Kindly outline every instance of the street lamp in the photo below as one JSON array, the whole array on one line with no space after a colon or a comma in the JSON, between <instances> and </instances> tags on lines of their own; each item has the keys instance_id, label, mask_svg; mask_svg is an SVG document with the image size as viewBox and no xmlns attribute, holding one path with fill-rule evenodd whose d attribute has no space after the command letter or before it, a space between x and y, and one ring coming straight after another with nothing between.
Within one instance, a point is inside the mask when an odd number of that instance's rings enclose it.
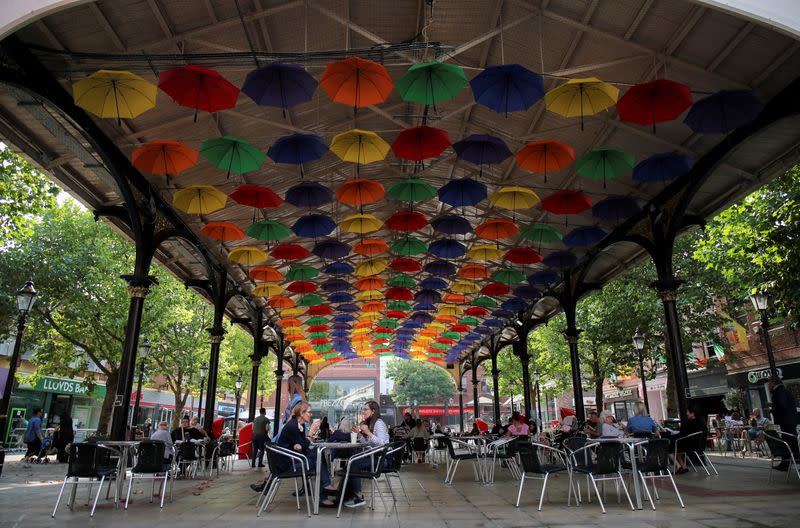
<instances>
[{"instance_id":1,"label":"street lamp","mask_svg":"<svg viewBox=\"0 0 800 528\"><path fill-rule=\"evenodd\" d=\"M645 343L645 337L638 328L632 339L635 350L636 350L640 368L639 370L642 386L643 399L647 413L650 414L649 404L644 367L644 356L643 352Z\"/></svg>"},{"instance_id":2,"label":"street lamp","mask_svg":"<svg viewBox=\"0 0 800 528\"><path fill-rule=\"evenodd\" d=\"M0 445L4 442L7 430L8 416L13 385L18 364L20 359L22 344L22 340L27 321L27 317L35 301L37 292L34 288L32 281L28 281L21 289L17 291L16 298L19 315L17 323L17 332L14 349L12 355L4 388L2 402L0 402Z\"/></svg>"},{"instance_id":3,"label":"street lamp","mask_svg":"<svg viewBox=\"0 0 800 528\"><path fill-rule=\"evenodd\" d=\"M144 378L144 364L147 359L147 355L150 354L150 341L144 336L141 343L139 343L139 380L136 384L136 403L133 407L133 415L132 426L135 427L139 422L139 410L142 400L142 381Z\"/></svg>"},{"instance_id":4,"label":"street lamp","mask_svg":"<svg viewBox=\"0 0 800 528\"><path fill-rule=\"evenodd\" d=\"M535 390L536 394L537 410L537 417L541 422L541 411L540 380L540 375L537 368L534 372Z\"/></svg>"},{"instance_id":5,"label":"street lamp","mask_svg":"<svg viewBox=\"0 0 800 528\"><path fill-rule=\"evenodd\" d=\"M206 378L208 374L209 368L208 364L205 361L199 368L201 378L200 385L200 389L198 409L198 417L202 422L202 409L203 391L205 383Z\"/></svg>"},{"instance_id":6,"label":"street lamp","mask_svg":"<svg viewBox=\"0 0 800 528\"><path fill-rule=\"evenodd\" d=\"M768 302L768 293L761 291L757 291L750 296L752 304L759 313L760 311L762 333L767 351L769 365L772 377L778 378L777 370L772 347L771 339L769 333L769 322L767 314Z\"/></svg>"},{"instance_id":7,"label":"street lamp","mask_svg":"<svg viewBox=\"0 0 800 528\"><path fill-rule=\"evenodd\" d=\"M511 409L512 415L514 412L514 390L513 388L514 384L512 379L509 379L509 389L511 400Z\"/></svg>"},{"instance_id":8,"label":"street lamp","mask_svg":"<svg viewBox=\"0 0 800 528\"><path fill-rule=\"evenodd\" d=\"M264 407L265 387L265 386L262 382L259 388L260 390L260 408Z\"/></svg>"},{"instance_id":9,"label":"street lamp","mask_svg":"<svg viewBox=\"0 0 800 528\"><path fill-rule=\"evenodd\" d=\"M233 442L236 447L237 445L237 454L238 452L237 436L238 430L239 412L239 408L241 395L241 391L243 384L242 378L240 374L234 382L236 391L235 394L235 411L233 427Z\"/></svg>"}]
</instances>

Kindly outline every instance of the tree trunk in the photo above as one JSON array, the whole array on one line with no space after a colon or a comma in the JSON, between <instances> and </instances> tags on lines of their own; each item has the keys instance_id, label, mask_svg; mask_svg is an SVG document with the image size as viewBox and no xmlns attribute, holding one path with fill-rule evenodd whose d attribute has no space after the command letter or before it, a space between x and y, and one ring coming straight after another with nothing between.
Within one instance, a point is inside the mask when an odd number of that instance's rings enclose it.
<instances>
[{"instance_id":1,"label":"tree trunk","mask_svg":"<svg viewBox=\"0 0 800 528\"><path fill-rule=\"evenodd\" d=\"M595 389L596 409L599 414L603 409L603 389L604 377L601 375L597 359L597 355L596 352L593 356L594 360L591 365L593 377L595 384Z\"/></svg>"},{"instance_id":2,"label":"tree trunk","mask_svg":"<svg viewBox=\"0 0 800 528\"><path fill-rule=\"evenodd\" d=\"M184 400L182 396L180 389L178 392L173 391L174 400L175 404L174 411L172 415L172 427L173 429L177 428L180 424L180 420L184 406Z\"/></svg>"},{"instance_id":3,"label":"tree trunk","mask_svg":"<svg viewBox=\"0 0 800 528\"><path fill-rule=\"evenodd\" d=\"M98 423L97 432L99 434L107 434L109 430L111 418L113 411L113 407L118 381L119 372L117 368L109 371L106 382L106 393L101 407L101 411Z\"/></svg>"}]
</instances>

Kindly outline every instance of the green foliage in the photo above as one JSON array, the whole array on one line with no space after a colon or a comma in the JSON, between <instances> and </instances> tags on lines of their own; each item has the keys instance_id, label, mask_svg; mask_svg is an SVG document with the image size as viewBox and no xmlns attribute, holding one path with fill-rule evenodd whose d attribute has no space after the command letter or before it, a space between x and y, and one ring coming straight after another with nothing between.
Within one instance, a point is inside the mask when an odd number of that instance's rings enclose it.
<instances>
[{"instance_id":1,"label":"green foliage","mask_svg":"<svg viewBox=\"0 0 800 528\"><path fill-rule=\"evenodd\" d=\"M452 377L443 369L426 362L402 360L395 360L388 363L386 369L386 377L394 381L393 397L395 402L401 403L406 401L411 402L416 400L420 403L439 403L456 395L456 389Z\"/></svg>"},{"instance_id":2,"label":"green foliage","mask_svg":"<svg viewBox=\"0 0 800 528\"><path fill-rule=\"evenodd\" d=\"M39 173L37 169L20 156L7 148L0 146L0 241L0 245L4 246L13 245L20 236L29 235L37 217L45 210L53 206L56 197L60 191L57 187Z\"/></svg>"},{"instance_id":3,"label":"green foliage","mask_svg":"<svg viewBox=\"0 0 800 528\"><path fill-rule=\"evenodd\" d=\"M745 414L746 400L744 392L738 388L730 388L725 394L723 398L723 403L726 409L732 412L739 412L743 415Z\"/></svg>"}]
</instances>

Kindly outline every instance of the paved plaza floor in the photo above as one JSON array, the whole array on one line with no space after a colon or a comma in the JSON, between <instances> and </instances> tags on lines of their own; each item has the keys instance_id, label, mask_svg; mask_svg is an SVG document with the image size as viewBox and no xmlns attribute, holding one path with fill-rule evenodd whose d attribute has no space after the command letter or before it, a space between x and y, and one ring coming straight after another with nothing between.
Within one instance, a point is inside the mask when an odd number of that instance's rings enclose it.
<instances>
[{"instance_id":1,"label":"paved plaza floor","mask_svg":"<svg viewBox=\"0 0 800 528\"><path fill-rule=\"evenodd\" d=\"M55 520L50 517L60 483L66 468L65 464L29 465L12 456L7 462L0 483L0 528L57 526L61 528L101 526L124 528L163 526L178 528L253 526L267 525L284 527L311 526L330 528L349 527L442 527L465 528L477 527L582 526L643 527L699 527L796 526L800 517L800 484L794 476L787 485L784 473L776 473L776 481L768 483L768 463L763 460L714 457L720 476L691 473L675 477L687 508L681 510L671 490L661 486L661 498L654 512L645 501L643 510L632 512L624 503L618 504L612 485L608 487L607 514L603 515L597 503L584 503L579 507L566 505L566 474L550 479L549 494L541 512L536 511L539 481L527 482L520 508L514 507L518 485L505 470L498 469L496 484L484 485L474 482L470 464L461 463L453 485L443 485L444 466L434 469L426 464L404 466L402 475L411 501L410 506L401 498L394 504L387 492L387 509L377 499L376 510L343 508L342 517L336 520L335 510L322 509L319 516L306 517L305 506L298 512L291 492L294 486L284 484L272 509L260 518L256 518L255 493L247 486L263 477L263 473L248 469L242 461L235 471L212 481L202 480L176 481L173 503L167 502L162 510L141 492L134 492L129 510L115 509L112 501L100 500L94 519L89 517L85 486L79 493L75 511L71 512L63 501ZM139 490L149 489L149 483L140 483Z\"/></svg>"}]
</instances>

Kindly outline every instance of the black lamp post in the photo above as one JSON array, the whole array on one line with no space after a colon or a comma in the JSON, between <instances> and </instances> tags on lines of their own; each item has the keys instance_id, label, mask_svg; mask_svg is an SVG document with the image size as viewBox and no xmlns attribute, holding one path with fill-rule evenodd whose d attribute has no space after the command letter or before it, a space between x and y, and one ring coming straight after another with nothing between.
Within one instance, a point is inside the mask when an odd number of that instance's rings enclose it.
<instances>
[{"instance_id":1,"label":"black lamp post","mask_svg":"<svg viewBox=\"0 0 800 528\"><path fill-rule=\"evenodd\" d=\"M263 408L264 406L265 389L265 385L262 383L260 386L260 408Z\"/></svg>"},{"instance_id":2,"label":"black lamp post","mask_svg":"<svg viewBox=\"0 0 800 528\"><path fill-rule=\"evenodd\" d=\"M540 383L540 375L537 368L534 373L535 389L536 394L537 416L538 419L541 423L541 406Z\"/></svg>"},{"instance_id":3,"label":"black lamp post","mask_svg":"<svg viewBox=\"0 0 800 528\"><path fill-rule=\"evenodd\" d=\"M638 328L632 339L633 340L633 344L636 350L639 364L639 373L642 385L642 395L647 413L650 414L649 404L644 367L644 353L643 353L645 341L645 337Z\"/></svg>"},{"instance_id":4,"label":"black lamp post","mask_svg":"<svg viewBox=\"0 0 800 528\"><path fill-rule=\"evenodd\" d=\"M509 389L511 401L511 411L513 415L515 409L514 406L514 390L513 388L514 384L512 379L509 379Z\"/></svg>"},{"instance_id":5,"label":"black lamp post","mask_svg":"<svg viewBox=\"0 0 800 528\"><path fill-rule=\"evenodd\" d=\"M142 394L141 392L144 372L144 365L151 348L151 344L147 338L144 336L139 346L139 375L137 385L137 394L135 403L132 414L132 426L135 427L138 423L140 405Z\"/></svg>"},{"instance_id":6,"label":"black lamp post","mask_svg":"<svg viewBox=\"0 0 800 528\"><path fill-rule=\"evenodd\" d=\"M769 366L772 377L778 377L777 370L771 340L769 333L769 320L767 315L768 301L768 293L759 291L750 296L751 301L756 310L760 313L762 334L767 351Z\"/></svg>"},{"instance_id":7,"label":"black lamp post","mask_svg":"<svg viewBox=\"0 0 800 528\"><path fill-rule=\"evenodd\" d=\"M203 414L202 410L203 390L205 383L206 378L208 374L209 368L208 363L204 362L199 369L201 377L200 386L200 390L198 408L198 418L200 419L200 423L204 423L202 418Z\"/></svg>"},{"instance_id":8,"label":"black lamp post","mask_svg":"<svg viewBox=\"0 0 800 528\"><path fill-rule=\"evenodd\" d=\"M243 384L242 378L240 374L235 381L235 390L236 388L235 397L236 402L235 407L235 411L233 427L233 442L235 446L238 446L237 440L238 427L239 415L239 408L241 395L241 391ZM237 448L238 453L238 447Z\"/></svg>"},{"instance_id":9,"label":"black lamp post","mask_svg":"<svg viewBox=\"0 0 800 528\"><path fill-rule=\"evenodd\" d=\"M37 292L34 288L32 281L27 281L25 285L17 292L16 296L17 306L19 314L17 324L17 331L14 348L10 362L6 382L4 388L2 402L0 402L0 445L4 442L7 431L8 417L13 386L15 380L15 376L21 353L23 335L26 325L28 315L35 301Z\"/></svg>"},{"instance_id":10,"label":"black lamp post","mask_svg":"<svg viewBox=\"0 0 800 528\"><path fill-rule=\"evenodd\" d=\"M413 402L414 407L415 411L415 417L418 418L419 418L419 413L418 400L415 399Z\"/></svg>"}]
</instances>

